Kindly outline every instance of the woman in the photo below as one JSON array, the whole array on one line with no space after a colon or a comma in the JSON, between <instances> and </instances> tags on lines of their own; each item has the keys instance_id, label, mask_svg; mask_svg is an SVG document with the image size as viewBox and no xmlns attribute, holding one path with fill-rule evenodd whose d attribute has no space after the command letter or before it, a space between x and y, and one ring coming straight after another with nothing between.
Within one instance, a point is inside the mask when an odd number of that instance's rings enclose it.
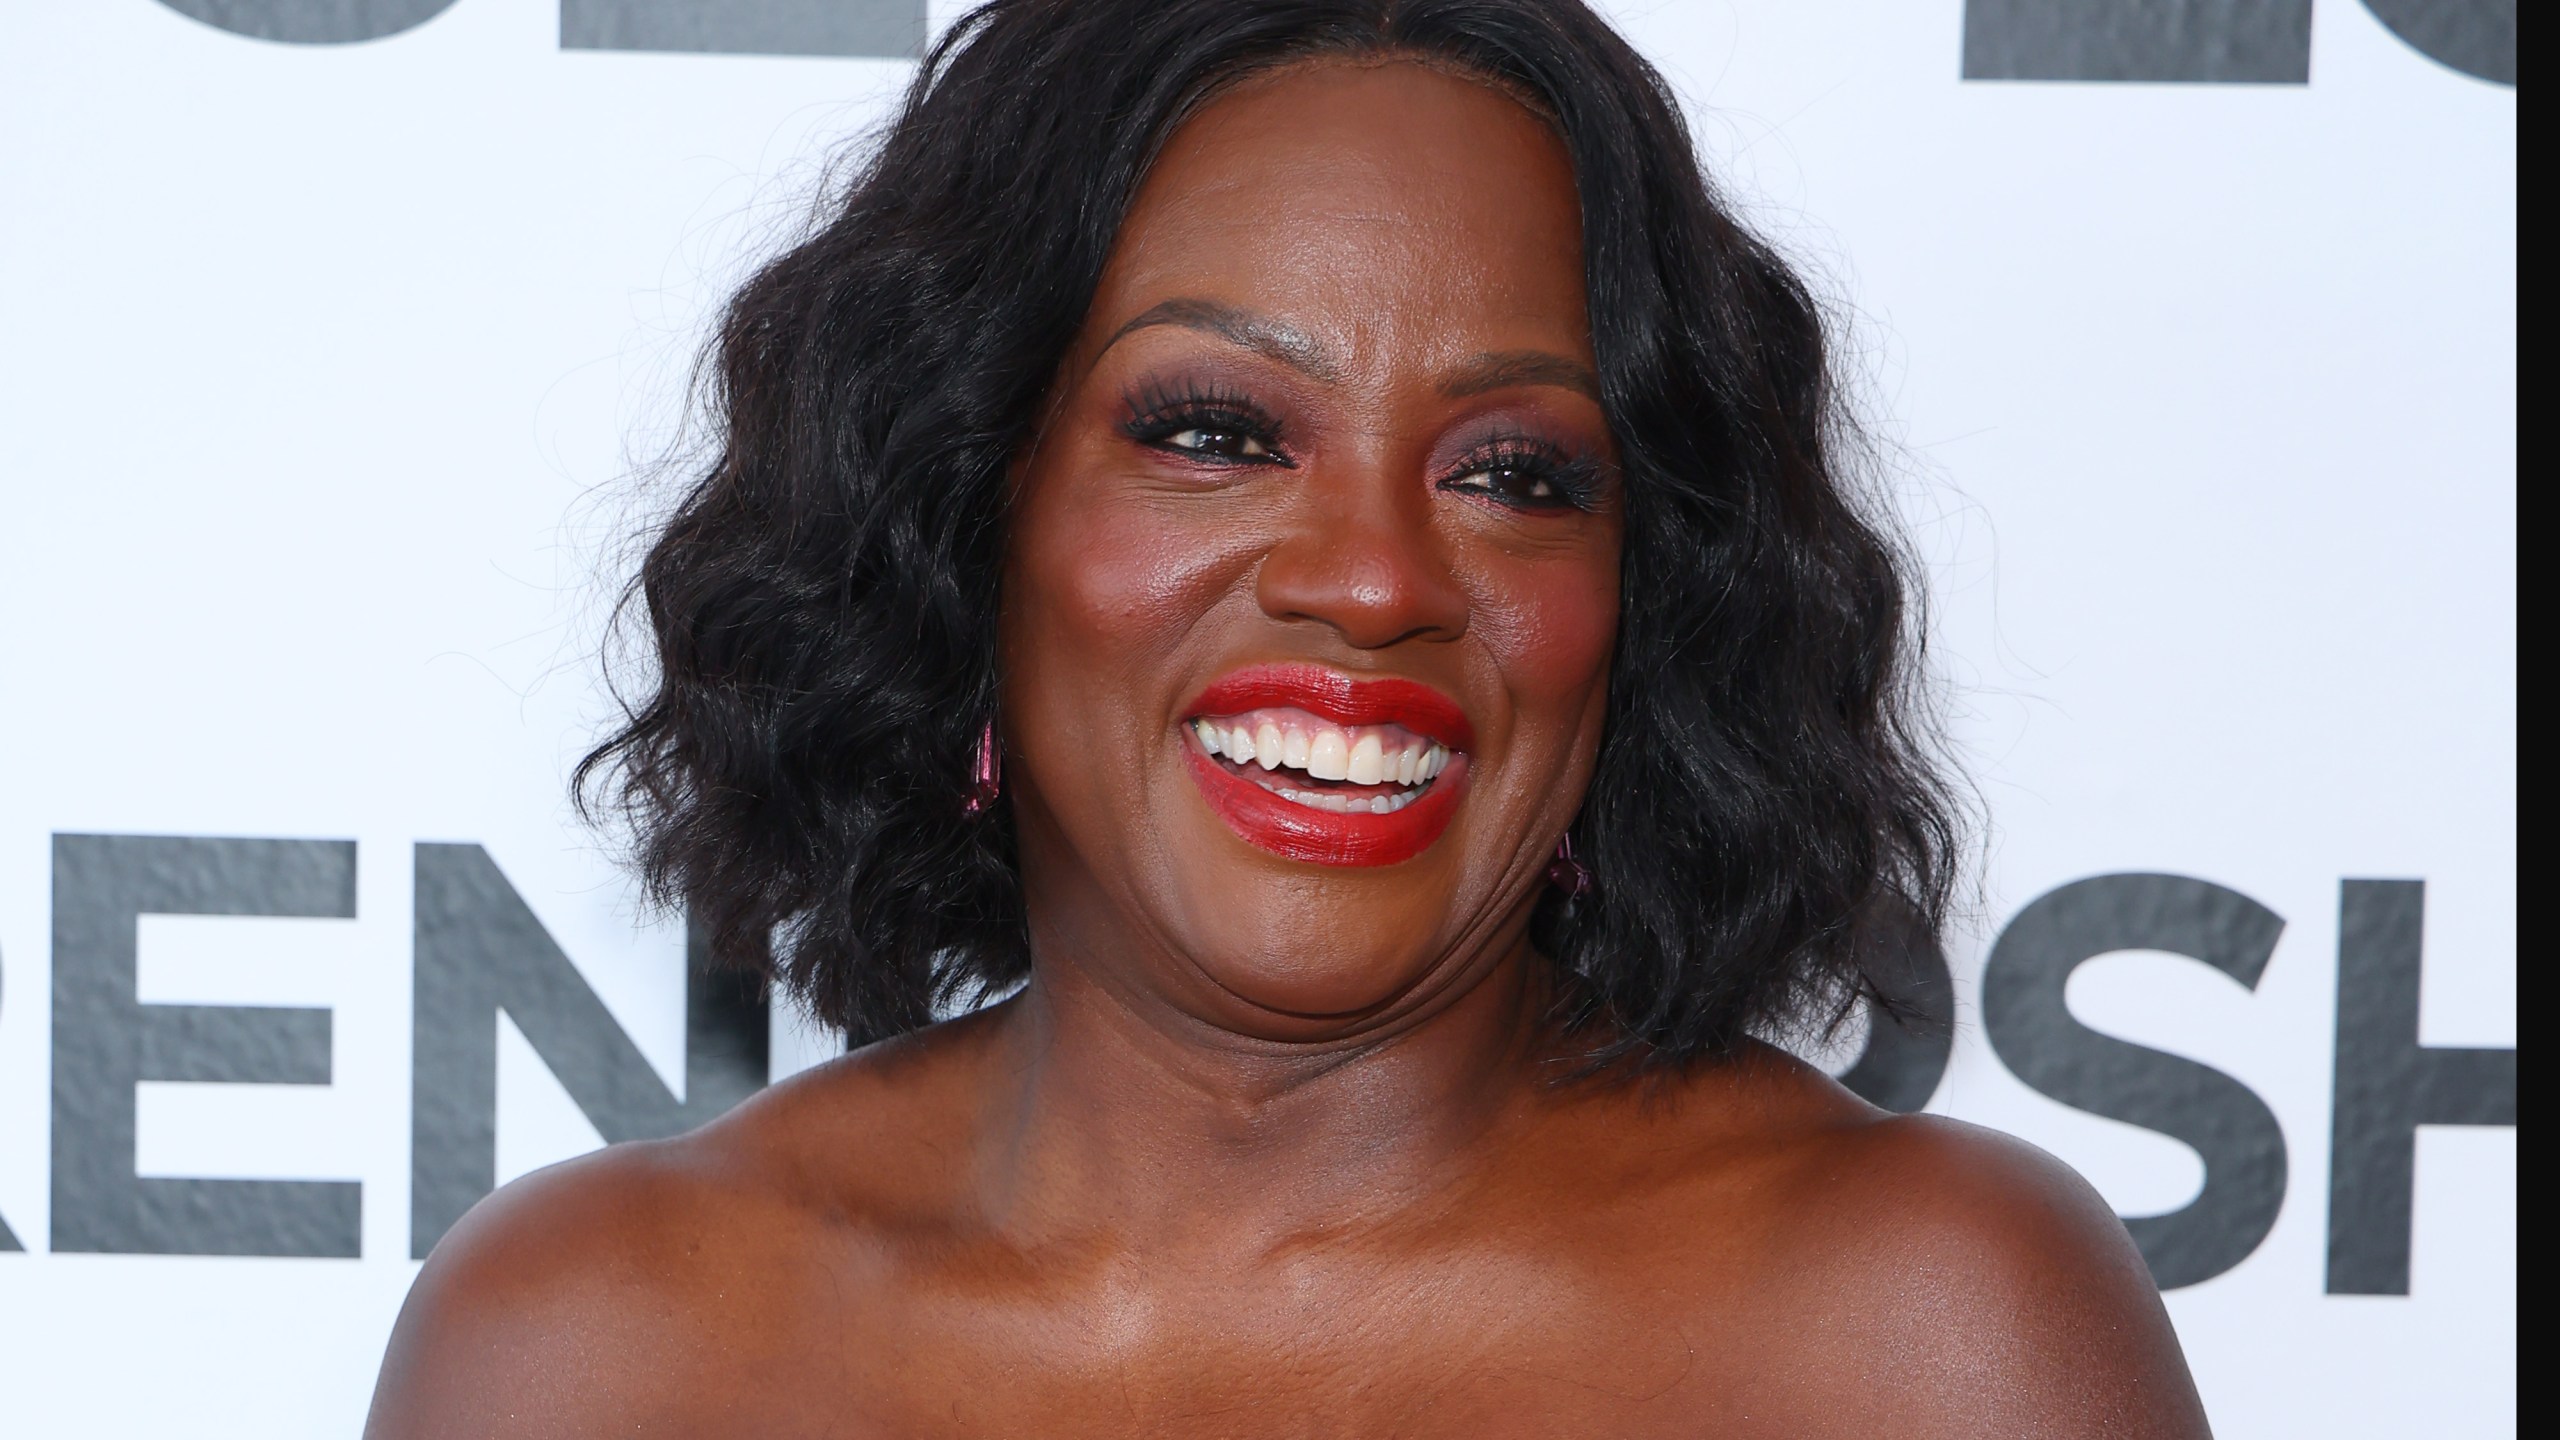
<instances>
[{"instance_id":1,"label":"woman","mask_svg":"<svg viewBox=\"0 0 2560 1440\"><path fill-rule=\"evenodd\" d=\"M2118 1222L2078 1178L2028 1147L1943 1120L1886 1116L1754 1036L1835 1015L1893 927L1942 912L1951 850L1947 808L1904 717L1903 572L1845 486L1819 317L1795 278L1712 199L1659 78L1575 0L1001 0L956 27L832 220L734 300L715 355L724 451L657 541L640 581L661 664L655 692L588 766L619 781L658 892L690 907L728 963L757 967L866 1047L677 1140L615 1147L509 1185L456 1228L421 1273L385 1363L373 1435L2201 1435L2204 1421L2155 1291ZM1014 994L940 1025L937 1006Z\"/></svg>"}]
</instances>

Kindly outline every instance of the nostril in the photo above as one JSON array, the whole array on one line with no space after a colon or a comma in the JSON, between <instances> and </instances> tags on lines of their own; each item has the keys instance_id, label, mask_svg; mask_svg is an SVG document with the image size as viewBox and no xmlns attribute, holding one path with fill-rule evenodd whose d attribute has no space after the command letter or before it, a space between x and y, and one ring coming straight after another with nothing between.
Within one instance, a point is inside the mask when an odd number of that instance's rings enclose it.
<instances>
[{"instance_id":1,"label":"nostril","mask_svg":"<svg viewBox=\"0 0 2560 1440\"><path fill-rule=\"evenodd\" d=\"M1404 537L1379 535L1377 526L1335 530L1322 537L1305 537L1275 548L1259 570L1257 590L1261 609L1275 619L1323 624L1358 649L1378 649L1412 638L1452 638L1466 628L1466 596L1433 548Z\"/></svg>"}]
</instances>

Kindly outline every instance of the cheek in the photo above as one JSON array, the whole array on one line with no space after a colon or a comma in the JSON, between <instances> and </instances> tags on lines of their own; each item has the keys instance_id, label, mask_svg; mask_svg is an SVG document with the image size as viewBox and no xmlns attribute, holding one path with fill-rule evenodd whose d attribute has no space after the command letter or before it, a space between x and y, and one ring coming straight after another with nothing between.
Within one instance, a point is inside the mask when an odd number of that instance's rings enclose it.
<instances>
[{"instance_id":1,"label":"cheek","mask_svg":"<svg viewBox=\"0 0 2560 1440\"><path fill-rule=\"evenodd\" d=\"M1133 694L1131 687L1147 682L1161 688L1168 673L1164 663L1232 589L1250 554L1250 538L1212 522L1211 506L1165 497L1114 497L1106 480L1088 485L1052 484L1017 508L1006 586L1003 669L1016 707L1050 714L1071 704L1089 717L1079 728L1099 728L1096 717L1091 702L1108 696L1154 711L1181 697ZM1150 726L1163 716L1128 713L1125 718Z\"/></svg>"},{"instance_id":2,"label":"cheek","mask_svg":"<svg viewBox=\"0 0 2560 1440\"><path fill-rule=\"evenodd\" d=\"M1568 739L1600 713L1619 617L1620 601L1615 547L1613 543L1583 563L1563 563L1553 558L1495 575L1478 607L1476 625L1514 697L1523 729L1557 732Z\"/></svg>"}]
</instances>

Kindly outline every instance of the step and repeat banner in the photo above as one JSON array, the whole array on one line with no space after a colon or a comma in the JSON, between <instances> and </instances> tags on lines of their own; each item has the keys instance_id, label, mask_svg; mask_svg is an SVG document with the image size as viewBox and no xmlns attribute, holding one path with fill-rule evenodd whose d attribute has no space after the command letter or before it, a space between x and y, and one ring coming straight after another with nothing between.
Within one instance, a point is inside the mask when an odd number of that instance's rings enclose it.
<instances>
[{"instance_id":1,"label":"step and repeat banner","mask_svg":"<svg viewBox=\"0 0 2560 1440\"><path fill-rule=\"evenodd\" d=\"M831 166L885 117L923 42L958 9L914 0L0 0L0 1239L0 1431L13 1436L341 1436L358 1428L383 1340L421 1254L494 1184L600 1143L685 1128L834 1047L787 1016L688 977L683 927L653 922L565 800L565 769L609 712L596 665L607 603L682 454L692 353L727 287L803 225ZM1931 572L1936 660L1989 821L1979 894L1922 987L1953 1019L1942 1031L1852 1030L1822 1058L1868 1096L2015 1131L2081 1168L2127 1218L2160 1281L2222 1435L2512 1434L2516 1344L2515 0L1615 0L1610 13L1677 84L1722 181L1831 298L1894 491Z\"/></svg>"}]
</instances>

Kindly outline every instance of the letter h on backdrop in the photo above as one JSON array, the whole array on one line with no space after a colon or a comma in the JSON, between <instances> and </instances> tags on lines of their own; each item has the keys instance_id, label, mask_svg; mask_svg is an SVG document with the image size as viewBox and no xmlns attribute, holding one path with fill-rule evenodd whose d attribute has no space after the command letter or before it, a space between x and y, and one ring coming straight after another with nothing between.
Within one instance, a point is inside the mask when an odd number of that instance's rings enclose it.
<instances>
[{"instance_id":1,"label":"letter h on backdrop","mask_svg":"<svg viewBox=\"0 0 2560 1440\"><path fill-rule=\"evenodd\" d=\"M2514 1127L2518 1122L2517 1053L2514 1049L2429 1047L2418 1041L2424 883L2413 880L2347 880L2341 891L2326 1290L2333 1294L2404 1295L2409 1293L2416 1130L2423 1125Z\"/></svg>"}]
</instances>

